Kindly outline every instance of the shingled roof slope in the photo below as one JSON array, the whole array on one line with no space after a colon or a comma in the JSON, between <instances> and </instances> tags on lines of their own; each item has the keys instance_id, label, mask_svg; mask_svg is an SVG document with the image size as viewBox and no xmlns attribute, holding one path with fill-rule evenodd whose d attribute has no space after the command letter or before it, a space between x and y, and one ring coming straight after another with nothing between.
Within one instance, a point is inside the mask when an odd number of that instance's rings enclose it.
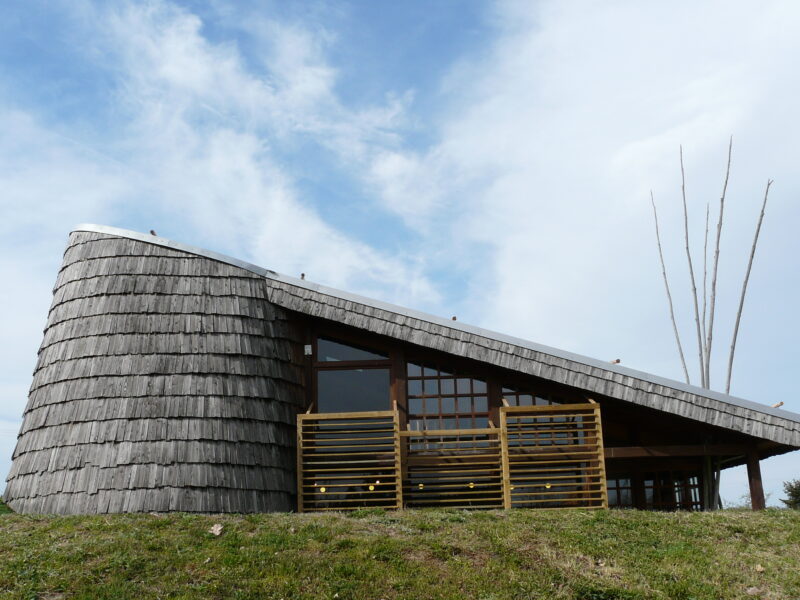
<instances>
[{"instance_id":1,"label":"shingled roof slope","mask_svg":"<svg viewBox=\"0 0 800 600\"><path fill-rule=\"evenodd\" d=\"M288 276L224 255L147 234L99 225L79 225L75 231L88 231L129 238L213 259L246 269L269 280L269 299L273 304L307 315L326 319L428 348L449 353L579 388L590 392L677 415L793 447L800 447L800 415L728 395L561 350L459 322L438 317Z\"/></svg>"}]
</instances>

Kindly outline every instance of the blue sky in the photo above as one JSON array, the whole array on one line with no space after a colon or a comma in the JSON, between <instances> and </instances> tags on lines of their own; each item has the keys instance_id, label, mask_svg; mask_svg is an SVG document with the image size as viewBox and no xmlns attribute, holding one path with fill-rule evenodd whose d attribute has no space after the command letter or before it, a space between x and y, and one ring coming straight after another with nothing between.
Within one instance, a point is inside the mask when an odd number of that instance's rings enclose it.
<instances>
[{"instance_id":1,"label":"blue sky","mask_svg":"<svg viewBox=\"0 0 800 600\"><path fill-rule=\"evenodd\" d=\"M706 201L715 209L721 188L728 137L734 135L734 154L720 270L717 341L712 387L721 389L736 299L766 178L775 179L753 274L738 346L732 394L800 412L794 383L798 353L798 179L800 10L794 2L581 3L445 0L434 2L78 2L11 1L0 6L0 271L6 284L0 293L0 478L7 472L66 235L78 223L93 222L146 231L236 256L287 274L307 273L309 279L603 359L673 378L681 377L663 295L648 198L651 188L659 204L670 272L684 343L690 343L693 325L681 239L679 145L683 144L696 260L700 260ZM793 454L764 461L765 486L777 501L782 481L800 476L800 458ZM726 472L722 497L736 500L746 489L740 469Z\"/></svg>"}]
</instances>

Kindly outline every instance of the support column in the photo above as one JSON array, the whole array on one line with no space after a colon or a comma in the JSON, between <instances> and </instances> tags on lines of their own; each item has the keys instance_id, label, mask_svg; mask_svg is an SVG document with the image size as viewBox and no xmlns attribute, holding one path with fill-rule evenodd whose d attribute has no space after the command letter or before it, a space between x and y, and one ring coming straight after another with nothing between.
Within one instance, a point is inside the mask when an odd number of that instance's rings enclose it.
<instances>
[{"instance_id":1,"label":"support column","mask_svg":"<svg viewBox=\"0 0 800 600\"><path fill-rule=\"evenodd\" d=\"M760 467L760 461L757 449L753 447L748 450L747 457L747 469L752 510L762 510L766 507Z\"/></svg>"},{"instance_id":2,"label":"support column","mask_svg":"<svg viewBox=\"0 0 800 600\"><path fill-rule=\"evenodd\" d=\"M702 490L702 494L703 510L710 511L714 509L712 501L714 486L714 474L712 466L712 456L703 456L703 466L702 479L703 483Z\"/></svg>"}]
</instances>

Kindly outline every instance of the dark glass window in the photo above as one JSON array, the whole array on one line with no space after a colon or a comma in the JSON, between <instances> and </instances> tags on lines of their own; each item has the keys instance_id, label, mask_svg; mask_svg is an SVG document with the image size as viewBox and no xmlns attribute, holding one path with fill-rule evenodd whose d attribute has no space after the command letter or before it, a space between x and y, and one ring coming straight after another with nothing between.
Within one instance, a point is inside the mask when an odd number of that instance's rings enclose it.
<instances>
[{"instance_id":1,"label":"dark glass window","mask_svg":"<svg viewBox=\"0 0 800 600\"><path fill-rule=\"evenodd\" d=\"M523 406L564 404L564 399L553 396L549 394L539 394L532 390L524 390L512 387L502 387L502 397L507 400L510 406Z\"/></svg>"},{"instance_id":2,"label":"dark glass window","mask_svg":"<svg viewBox=\"0 0 800 600\"><path fill-rule=\"evenodd\" d=\"M633 498L631 480L630 478L616 478L607 480L608 500L609 507L633 507Z\"/></svg>"},{"instance_id":3,"label":"dark glass window","mask_svg":"<svg viewBox=\"0 0 800 600\"><path fill-rule=\"evenodd\" d=\"M387 354L383 354L369 349L339 342L334 340L320 337L317 344L317 362L324 362L347 361L359 361L386 360L389 358Z\"/></svg>"},{"instance_id":4,"label":"dark glass window","mask_svg":"<svg viewBox=\"0 0 800 600\"><path fill-rule=\"evenodd\" d=\"M353 369L319 370L317 374L317 412L323 413L344 412L373 411L388 410L390 406L390 382L389 369Z\"/></svg>"}]
</instances>

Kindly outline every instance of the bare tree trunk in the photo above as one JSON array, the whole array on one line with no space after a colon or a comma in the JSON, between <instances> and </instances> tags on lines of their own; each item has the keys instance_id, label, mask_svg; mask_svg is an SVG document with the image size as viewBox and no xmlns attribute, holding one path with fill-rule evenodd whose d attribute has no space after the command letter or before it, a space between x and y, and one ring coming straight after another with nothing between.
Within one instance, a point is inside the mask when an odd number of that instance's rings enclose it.
<instances>
[{"instance_id":1,"label":"bare tree trunk","mask_svg":"<svg viewBox=\"0 0 800 600\"><path fill-rule=\"evenodd\" d=\"M726 393L729 393L735 349L747 287L759 236L765 212L770 187L773 182L772 180L768 180L766 187L764 198L752 245L744 280L734 328L729 357L726 387Z\"/></svg>"},{"instance_id":2,"label":"bare tree trunk","mask_svg":"<svg viewBox=\"0 0 800 600\"><path fill-rule=\"evenodd\" d=\"M690 384L690 379L674 314L673 303L665 267L665 263L662 250L657 212L652 191L651 192L651 203L653 208L658 250L662 269L662 273L669 305L670 316L677 345L682 367L685 375L686 383Z\"/></svg>"},{"instance_id":3,"label":"bare tree trunk","mask_svg":"<svg viewBox=\"0 0 800 600\"><path fill-rule=\"evenodd\" d=\"M709 305L709 317L708 328L706 332L705 359L707 371L706 376L706 384L710 389L710 367L713 337L716 296L716 289L720 248L720 242L723 223L724 205L729 179L732 151L732 135L729 141L729 147L725 179L720 201L720 210L717 225L717 229L713 269L711 284L711 295Z\"/></svg>"},{"instance_id":4,"label":"bare tree trunk","mask_svg":"<svg viewBox=\"0 0 800 600\"><path fill-rule=\"evenodd\" d=\"M682 180L682 194L684 217L685 241L685 247L689 268L695 317L701 386L707 389L705 361L705 348L703 338L700 327L700 316L698 304L698 298L696 282L689 243L688 212L685 189L685 177L682 150L682 145L680 151L680 161Z\"/></svg>"},{"instance_id":5,"label":"bare tree trunk","mask_svg":"<svg viewBox=\"0 0 800 600\"><path fill-rule=\"evenodd\" d=\"M702 308L702 322L701 327L704 337L707 330L707 307L708 303L707 284L708 242L710 207L710 203L707 202L703 256L703 285ZM707 369L706 381L708 382L709 378ZM708 358L706 355L706 364L708 367Z\"/></svg>"}]
</instances>

